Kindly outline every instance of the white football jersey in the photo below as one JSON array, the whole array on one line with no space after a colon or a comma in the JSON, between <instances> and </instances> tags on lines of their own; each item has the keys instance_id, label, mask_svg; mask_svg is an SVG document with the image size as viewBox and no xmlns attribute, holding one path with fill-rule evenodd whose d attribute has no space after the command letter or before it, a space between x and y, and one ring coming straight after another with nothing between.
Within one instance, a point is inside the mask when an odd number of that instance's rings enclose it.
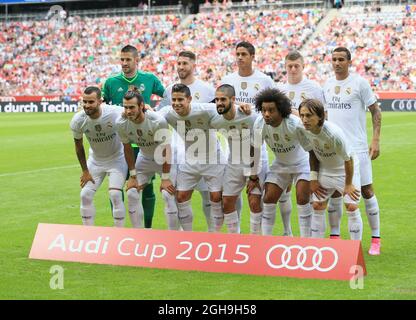
<instances>
[{"instance_id":1,"label":"white football jersey","mask_svg":"<svg viewBox=\"0 0 416 320\"><path fill-rule=\"evenodd\" d=\"M250 164L250 146L254 123L259 116L254 107L252 109L250 115L247 115L243 112L239 110L239 106L235 104L236 113L234 119L230 120L225 119L224 116L217 113L211 122L212 127L218 130L227 139L228 149L227 156L228 154L228 163L231 164L244 166ZM262 152L266 152L266 148L264 144L263 147Z\"/></svg>"},{"instance_id":2,"label":"white football jersey","mask_svg":"<svg viewBox=\"0 0 416 320\"><path fill-rule=\"evenodd\" d=\"M283 84L277 84L277 88L285 93L289 98L292 102L294 108L298 109L301 102L306 99L316 99L320 101L325 105L325 101L323 95L323 90L320 85L316 82L303 77L303 80L297 84L291 84L287 82Z\"/></svg>"},{"instance_id":3,"label":"white football jersey","mask_svg":"<svg viewBox=\"0 0 416 320\"><path fill-rule=\"evenodd\" d=\"M268 88L272 88L276 85L271 77L257 70L256 69L251 76L243 77L238 74L238 71L227 75L221 80L221 84L228 84L233 86L235 90L236 96L236 103L242 103L255 104L254 97L262 90Z\"/></svg>"},{"instance_id":4,"label":"white football jersey","mask_svg":"<svg viewBox=\"0 0 416 320\"><path fill-rule=\"evenodd\" d=\"M368 82L363 78L357 74L350 74L346 79L339 81L334 77L328 79L324 86L324 95L328 116L328 120L338 125L343 131L355 152L367 152L368 148L366 126L366 113L367 107L375 103L377 99Z\"/></svg>"},{"instance_id":5,"label":"white football jersey","mask_svg":"<svg viewBox=\"0 0 416 320\"><path fill-rule=\"evenodd\" d=\"M123 146L117 133L116 128L116 121L124 110L118 106L112 106L104 104L101 104L101 116L97 119L91 119L83 110L75 114L70 123L71 130L75 139L81 139L85 133L85 135L90 144L89 155L90 158L98 162L109 162L124 157Z\"/></svg>"},{"instance_id":6,"label":"white football jersey","mask_svg":"<svg viewBox=\"0 0 416 320\"><path fill-rule=\"evenodd\" d=\"M352 149L343 132L337 125L328 121L325 121L320 133L316 135L309 131L304 130L304 133L309 143L308 151L313 150L320 163L319 166L319 172L325 175L332 176L339 176L345 175L345 167L344 162L349 160L352 156Z\"/></svg>"},{"instance_id":7,"label":"white football jersey","mask_svg":"<svg viewBox=\"0 0 416 320\"><path fill-rule=\"evenodd\" d=\"M284 118L281 124L277 127L273 127L265 123L263 117L259 117L256 121L254 125L255 134L261 134L262 140L266 142L276 156L269 170L284 173L299 173L304 172L305 168L309 168L309 155L303 148L307 143L305 136L302 132L303 126L299 118L291 114L288 118Z\"/></svg>"},{"instance_id":8,"label":"white football jersey","mask_svg":"<svg viewBox=\"0 0 416 320\"><path fill-rule=\"evenodd\" d=\"M170 133L168 125L164 117L155 112L147 110L145 114L145 118L143 122L138 124L133 122L126 118L122 117L119 118L116 123L118 132L122 142L126 144L129 143L136 143L140 149L139 153L148 159L154 159L155 151L158 146L162 144L166 144L170 143Z\"/></svg>"},{"instance_id":9,"label":"white football jersey","mask_svg":"<svg viewBox=\"0 0 416 320\"><path fill-rule=\"evenodd\" d=\"M213 86L208 83L203 81L197 78L191 85L187 85L190 90L192 98L192 103L208 103L212 102L215 98L215 90ZM164 93L163 98L160 102L157 108L159 110L165 106L171 105L172 93L172 88L174 84L170 84L166 89Z\"/></svg>"},{"instance_id":10,"label":"white football jersey","mask_svg":"<svg viewBox=\"0 0 416 320\"><path fill-rule=\"evenodd\" d=\"M222 154L219 141L218 141L215 130L212 130L211 121L217 114L216 105L212 103L202 103L196 104L192 103L190 113L186 116L182 117L176 113L172 106L167 106L158 112L164 117L170 126L172 126L184 142L188 158L190 156L187 152L191 152L192 157L195 159L204 159L207 164L215 160L217 164Z\"/></svg>"}]
</instances>

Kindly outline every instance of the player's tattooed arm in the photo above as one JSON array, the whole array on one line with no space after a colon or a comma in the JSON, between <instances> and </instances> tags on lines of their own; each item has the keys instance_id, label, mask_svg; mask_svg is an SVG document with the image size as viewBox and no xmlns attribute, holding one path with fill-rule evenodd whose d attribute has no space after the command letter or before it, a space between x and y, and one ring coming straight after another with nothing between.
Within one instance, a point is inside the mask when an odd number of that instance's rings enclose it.
<instances>
[{"instance_id":1,"label":"player's tattooed arm","mask_svg":"<svg viewBox=\"0 0 416 320\"><path fill-rule=\"evenodd\" d=\"M85 185L86 185L88 181L91 181L92 183L96 183L95 182L89 172L86 160L85 151L83 144L83 140L82 138L80 139L74 139L75 145L76 154L79 162L82 169L82 174L80 178L80 185L82 189Z\"/></svg>"},{"instance_id":2,"label":"player's tattooed arm","mask_svg":"<svg viewBox=\"0 0 416 320\"><path fill-rule=\"evenodd\" d=\"M130 175L128 180L126 189L128 190L132 188L134 188L138 189L139 187L137 180L135 169L134 151L130 144L131 143L124 144L126 143L123 143L125 159L127 163Z\"/></svg>"},{"instance_id":3,"label":"player's tattooed arm","mask_svg":"<svg viewBox=\"0 0 416 320\"><path fill-rule=\"evenodd\" d=\"M353 200L358 201L360 196L360 191L356 189L352 182L354 173L354 165L352 157L350 160L344 162L345 170L345 175L346 173L345 180L345 184L344 195L349 195Z\"/></svg>"},{"instance_id":4,"label":"player's tattooed arm","mask_svg":"<svg viewBox=\"0 0 416 320\"><path fill-rule=\"evenodd\" d=\"M373 134L371 143L369 149L369 153L372 161L373 160L375 159L379 156L380 152L380 141L381 123L382 117L381 110L377 102L368 107L369 111L370 110L372 117Z\"/></svg>"}]
</instances>

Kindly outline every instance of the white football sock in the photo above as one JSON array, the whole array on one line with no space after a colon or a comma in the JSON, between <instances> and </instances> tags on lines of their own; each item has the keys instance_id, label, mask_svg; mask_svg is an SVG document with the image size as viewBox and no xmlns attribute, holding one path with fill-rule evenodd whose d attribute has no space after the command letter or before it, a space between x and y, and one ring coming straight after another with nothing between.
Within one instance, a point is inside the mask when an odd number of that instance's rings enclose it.
<instances>
[{"instance_id":1,"label":"white football sock","mask_svg":"<svg viewBox=\"0 0 416 320\"><path fill-rule=\"evenodd\" d=\"M238 233L238 215L237 211L233 211L233 212L228 214L224 214L224 223L225 223L227 227L228 233Z\"/></svg>"},{"instance_id":2,"label":"white football sock","mask_svg":"<svg viewBox=\"0 0 416 320\"><path fill-rule=\"evenodd\" d=\"M298 216L299 220L300 236L303 237L311 237L311 223L312 219L313 209L310 203L306 203L308 204L302 205L297 204Z\"/></svg>"},{"instance_id":3,"label":"white football sock","mask_svg":"<svg viewBox=\"0 0 416 320\"><path fill-rule=\"evenodd\" d=\"M143 208L141 199L142 197L142 192L139 193L136 188L132 188L127 191L128 203L128 207L129 217L133 228L143 228L144 211Z\"/></svg>"},{"instance_id":4,"label":"white football sock","mask_svg":"<svg viewBox=\"0 0 416 320\"><path fill-rule=\"evenodd\" d=\"M351 240L362 240L363 224L359 208L354 211L347 211L348 217L348 226Z\"/></svg>"},{"instance_id":5,"label":"white football sock","mask_svg":"<svg viewBox=\"0 0 416 320\"><path fill-rule=\"evenodd\" d=\"M331 198L329 199L328 212L328 218L331 230L330 233L332 235L340 235L340 228L343 209L343 196L336 198Z\"/></svg>"},{"instance_id":6,"label":"white football sock","mask_svg":"<svg viewBox=\"0 0 416 320\"><path fill-rule=\"evenodd\" d=\"M364 199L367 217L371 229L372 237L380 237L380 222L379 207L377 199L375 195L374 196L368 199Z\"/></svg>"},{"instance_id":7,"label":"white football sock","mask_svg":"<svg viewBox=\"0 0 416 320\"><path fill-rule=\"evenodd\" d=\"M261 234L261 226L262 216L262 212L256 213L254 213L250 211L250 233L253 234Z\"/></svg>"},{"instance_id":8,"label":"white football sock","mask_svg":"<svg viewBox=\"0 0 416 320\"><path fill-rule=\"evenodd\" d=\"M279 207L284 229L284 236L293 236L292 230L291 227L291 215L292 209L291 196L291 192L284 192L281 196L279 200Z\"/></svg>"},{"instance_id":9,"label":"white football sock","mask_svg":"<svg viewBox=\"0 0 416 320\"><path fill-rule=\"evenodd\" d=\"M178 210L176 202L175 197L165 190L162 190L161 193L165 204L164 208L165 216L167 221L168 229L171 230L177 230L179 229L179 225Z\"/></svg>"},{"instance_id":10,"label":"white football sock","mask_svg":"<svg viewBox=\"0 0 416 320\"><path fill-rule=\"evenodd\" d=\"M121 190L117 190L111 189L109 192L110 199L112 203L113 209L113 213L114 225L117 227L124 227L125 222L125 218L126 212L122 196L122 192Z\"/></svg>"},{"instance_id":11,"label":"white football sock","mask_svg":"<svg viewBox=\"0 0 416 320\"><path fill-rule=\"evenodd\" d=\"M208 228L208 232L213 232L216 230L215 229L212 222L211 215L211 209L210 196L209 191L200 191L200 192L202 199L202 204L205 217Z\"/></svg>"},{"instance_id":12,"label":"white football sock","mask_svg":"<svg viewBox=\"0 0 416 320\"><path fill-rule=\"evenodd\" d=\"M274 203L264 203L263 206L263 212L261 225L262 229L262 234L265 235L272 235L276 217L276 204Z\"/></svg>"},{"instance_id":13,"label":"white football sock","mask_svg":"<svg viewBox=\"0 0 416 320\"><path fill-rule=\"evenodd\" d=\"M211 217L213 221L214 229L215 227L215 232L220 232L224 221L224 215L222 207L222 202L212 202L211 200Z\"/></svg>"},{"instance_id":14,"label":"white football sock","mask_svg":"<svg viewBox=\"0 0 416 320\"><path fill-rule=\"evenodd\" d=\"M82 219L83 225L89 226L93 226L96 213L96 211L95 207L93 203L93 199L95 194L95 191L91 189L87 188L83 188L81 191L81 200L80 211Z\"/></svg>"},{"instance_id":15,"label":"white football sock","mask_svg":"<svg viewBox=\"0 0 416 320\"><path fill-rule=\"evenodd\" d=\"M192 231L193 215L192 209L191 206L191 200L189 200L182 203L177 203L178 210L178 214L179 222L184 232L185 231Z\"/></svg>"},{"instance_id":16,"label":"white football sock","mask_svg":"<svg viewBox=\"0 0 416 320\"><path fill-rule=\"evenodd\" d=\"M311 237L314 238L323 238L325 237L326 223L325 214L325 210L313 210L311 225Z\"/></svg>"}]
</instances>

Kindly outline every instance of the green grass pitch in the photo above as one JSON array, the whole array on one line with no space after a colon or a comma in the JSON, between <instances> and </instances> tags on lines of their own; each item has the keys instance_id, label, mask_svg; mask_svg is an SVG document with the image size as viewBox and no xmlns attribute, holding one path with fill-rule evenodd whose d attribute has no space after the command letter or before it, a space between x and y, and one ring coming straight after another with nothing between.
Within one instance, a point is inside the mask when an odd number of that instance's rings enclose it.
<instances>
[{"instance_id":1,"label":"green grass pitch","mask_svg":"<svg viewBox=\"0 0 416 320\"><path fill-rule=\"evenodd\" d=\"M28 256L38 223L81 224L79 209L79 182L80 170L76 157L69 125L72 114L0 114L0 299L412 299L416 299L415 200L416 164L414 153L416 145L416 113L383 113L381 157L373 162L374 184L381 209L382 255L378 257L368 256L370 234L367 218L361 205L364 224L363 249L368 272L363 289L351 289L348 281L306 280L276 277L180 271L155 269L30 260ZM97 192L95 203L97 210L96 225L111 226L112 222L105 185ZM49 286L51 275L49 271L52 265L64 266L64 290L52 290ZM193 198L196 231L205 231L205 222L201 208L200 198L197 193ZM154 228L165 229L165 222L159 195L154 222ZM248 233L248 212L245 204L242 232ZM347 220L344 214L342 224L343 239L347 238ZM274 234L282 234L282 226L279 213ZM298 234L296 211L292 216L293 231ZM368 116L369 129L372 121Z\"/></svg>"}]
</instances>

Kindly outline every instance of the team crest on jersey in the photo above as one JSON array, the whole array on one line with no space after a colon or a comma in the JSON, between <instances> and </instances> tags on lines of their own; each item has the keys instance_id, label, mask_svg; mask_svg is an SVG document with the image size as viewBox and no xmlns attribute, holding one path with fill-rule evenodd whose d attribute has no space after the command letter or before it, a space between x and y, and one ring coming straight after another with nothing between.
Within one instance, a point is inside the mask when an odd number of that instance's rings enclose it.
<instances>
[{"instance_id":1,"label":"team crest on jersey","mask_svg":"<svg viewBox=\"0 0 416 320\"><path fill-rule=\"evenodd\" d=\"M202 118L198 118L197 120L197 124L201 125L205 124L204 123Z\"/></svg>"},{"instance_id":2,"label":"team crest on jersey","mask_svg":"<svg viewBox=\"0 0 416 320\"><path fill-rule=\"evenodd\" d=\"M275 141L279 141L279 136L276 132L275 134L274 132L273 137Z\"/></svg>"},{"instance_id":3,"label":"team crest on jersey","mask_svg":"<svg viewBox=\"0 0 416 320\"><path fill-rule=\"evenodd\" d=\"M304 92L302 92L301 95L302 100L306 100L307 98L306 93Z\"/></svg>"},{"instance_id":4,"label":"team crest on jersey","mask_svg":"<svg viewBox=\"0 0 416 320\"><path fill-rule=\"evenodd\" d=\"M249 128L248 124L244 123L241 124L242 129L248 129Z\"/></svg>"},{"instance_id":5,"label":"team crest on jersey","mask_svg":"<svg viewBox=\"0 0 416 320\"><path fill-rule=\"evenodd\" d=\"M247 89L248 84L246 83L248 82L241 82L241 89L243 90Z\"/></svg>"},{"instance_id":6,"label":"team crest on jersey","mask_svg":"<svg viewBox=\"0 0 416 320\"><path fill-rule=\"evenodd\" d=\"M260 85L259 84L255 84L254 87L256 90L257 91L261 90L260 89Z\"/></svg>"},{"instance_id":7,"label":"team crest on jersey","mask_svg":"<svg viewBox=\"0 0 416 320\"><path fill-rule=\"evenodd\" d=\"M313 140L313 141L316 147L319 147L319 141L316 139Z\"/></svg>"},{"instance_id":8,"label":"team crest on jersey","mask_svg":"<svg viewBox=\"0 0 416 320\"><path fill-rule=\"evenodd\" d=\"M140 93L142 94L146 89L144 84L142 84L144 83L140 84L139 89Z\"/></svg>"},{"instance_id":9,"label":"team crest on jersey","mask_svg":"<svg viewBox=\"0 0 416 320\"><path fill-rule=\"evenodd\" d=\"M149 129L148 134L149 136L153 136L153 132L150 130Z\"/></svg>"},{"instance_id":10,"label":"team crest on jersey","mask_svg":"<svg viewBox=\"0 0 416 320\"><path fill-rule=\"evenodd\" d=\"M120 88L116 91L120 92L123 92L123 88L119 87ZM130 89L130 86L129 87Z\"/></svg>"},{"instance_id":11,"label":"team crest on jersey","mask_svg":"<svg viewBox=\"0 0 416 320\"><path fill-rule=\"evenodd\" d=\"M293 100L295 96L295 92L294 91L290 91L289 94L289 99L292 100Z\"/></svg>"},{"instance_id":12,"label":"team crest on jersey","mask_svg":"<svg viewBox=\"0 0 416 320\"><path fill-rule=\"evenodd\" d=\"M191 124L190 120L185 120L185 126L187 127L191 127Z\"/></svg>"},{"instance_id":13,"label":"team crest on jersey","mask_svg":"<svg viewBox=\"0 0 416 320\"><path fill-rule=\"evenodd\" d=\"M346 92L349 96L352 92L352 88L350 87L349 87L347 89L346 87Z\"/></svg>"},{"instance_id":14,"label":"team crest on jersey","mask_svg":"<svg viewBox=\"0 0 416 320\"><path fill-rule=\"evenodd\" d=\"M194 98L197 100L201 99L200 98L200 96L199 92L197 92L194 94Z\"/></svg>"},{"instance_id":15,"label":"team crest on jersey","mask_svg":"<svg viewBox=\"0 0 416 320\"><path fill-rule=\"evenodd\" d=\"M339 94L341 90L341 87L339 86L335 86L334 91L337 96Z\"/></svg>"},{"instance_id":16,"label":"team crest on jersey","mask_svg":"<svg viewBox=\"0 0 416 320\"><path fill-rule=\"evenodd\" d=\"M131 85L128 86L128 91L133 91L136 87L137 86Z\"/></svg>"},{"instance_id":17,"label":"team crest on jersey","mask_svg":"<svg viewBox=\"0 0 416 320\"><path fill-rule=\"evenodd\" d=\"M325 143L324 146L324 148L328 150L329 148L330 150L330 145L327 143Z\"/></svg>"},{"instance_id":18,"label":"team crest on jersey","mask_svg":"<svg viewBox=\"0 0 416 320\"><path fill-rule=\"evenodd\" d=\"M143 133L141 129L137 129L137 131L136 131L138 136L142 136L143 134Z\"/></svg>"},{"instance_id":19,"label":"team crest on jersey","mask_svg":"<svg viewBox=\"0 0 416 320\"><path fill-rule=\"evenodd\" d=\"M101 125L97 124L99 125L95 125L95 130L98 132L100 132L102 129Z\"/></svg>"},{"instance_id":20,"label":"team crest on jersey","mask_svg":"<svg viewBox=\"0 0 416 320\"><path fill-rule=\"evenodd\" d=\"M290 142L290 138L289 135L286 134L285 136L285 140L288 142Z\"/></svg>"},{"instance_id":21,"label":"team crest on jersey","mask_svg":"<svg viewBox=\"0 0 416 320\"><path fill-rule=\"evenodd\" d=\"M113 126L112 122L110 121L107 122L107 127L110 128L114 127Z\"/></svg>"}]
</instances>

